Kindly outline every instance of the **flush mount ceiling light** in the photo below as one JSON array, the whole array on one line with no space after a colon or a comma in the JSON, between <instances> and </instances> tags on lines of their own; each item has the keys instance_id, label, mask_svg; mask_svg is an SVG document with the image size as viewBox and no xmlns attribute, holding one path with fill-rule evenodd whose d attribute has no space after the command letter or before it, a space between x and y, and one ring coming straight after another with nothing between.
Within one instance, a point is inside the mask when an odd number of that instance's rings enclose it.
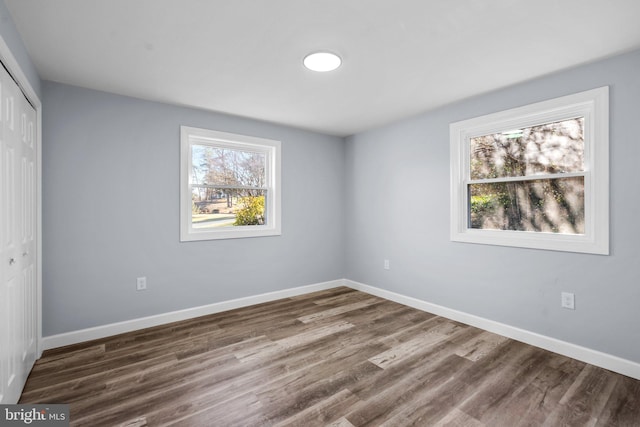
<instances>
[{"instance_id":1,"label":"flush mount ceiling light","mask_svg":"<svg viewBox=\"0 0 640 427\"><path fill-rule=\"evenodd\" d=\"M335 54L328 52L316 52L306 56L303 61L305 67L313 71L320 72L324 72L331 71L337 69L341 65L342 61L340 57Z\"/></svg>"}]
</instances>

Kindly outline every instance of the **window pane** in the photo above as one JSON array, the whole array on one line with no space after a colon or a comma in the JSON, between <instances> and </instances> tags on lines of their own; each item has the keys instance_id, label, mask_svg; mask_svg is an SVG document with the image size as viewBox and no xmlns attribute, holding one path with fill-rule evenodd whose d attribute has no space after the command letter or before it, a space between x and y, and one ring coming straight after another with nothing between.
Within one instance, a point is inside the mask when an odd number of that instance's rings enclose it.
<instances>
[{"instance_id":1,"label":"window pane","mask_svg":"<svg viewBox=\"0 0 640 427\"><path fill-rule=\"evenodd\" d=\"M219 185L265 187L266 157L265 153L247 151L204 145L192 145L192 182L196 185L206 184Z\"/></svg>"},{"instance_id":2,"label":"window pane","mask_svg":"<svg viewBox=\"0 0 640 427\"><path fill-rule=\"evenodd\" d=\"M584 177L565 178L514 182L506 182L482 184L472 184L468 186L470 204L469 209L469 228L476 229L511 230L522 231L547 232L566 234L584 234Z\"/></svg>"},{"instance_id":3,"label":"window pane","mask_svg":"<svg viewBox=\"0 0 640 427\"><path fill-rule=\"evenodd\" d=\"M504 177L527 176L543 174L556 174L583 171L584 157L584 118L577 118L562 121L471 138L470 143L470 179L486 179Z\"/></svg>"},{"instance_id":4,"label":"window pane","mask_svg":"<svg viewBox=\"0 0 640 427\"><path fill-rule=\"evenodd\" d=\"M229 227L253 225L262 225L266 223L265 204L266 190L228 189L230 188L219 189L207 187L193 186L192 191L192 229L206 229L218 227Z\"/></svg>"}]
</instances>

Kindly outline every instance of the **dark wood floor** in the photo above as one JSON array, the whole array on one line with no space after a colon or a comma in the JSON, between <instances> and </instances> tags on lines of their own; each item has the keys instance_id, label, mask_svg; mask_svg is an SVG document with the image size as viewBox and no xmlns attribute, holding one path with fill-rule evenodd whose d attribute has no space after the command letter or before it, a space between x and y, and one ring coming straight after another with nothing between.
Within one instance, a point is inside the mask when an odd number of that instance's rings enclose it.
<instances>
[{"instance_id":1,"label":"dark wood floor","mask_svg":"<svg viewBox=\"0 0 640 427\"><path fill-rule=\"evenodd\" d=\"M36 364L23 393L20 403L70 403L72 426L153 426L168 425L191 426L409 426L640 426L640 381L456 322L346 288L337 289L276 301L72 346L47 351Z\"/></svg>"}]
</instances>

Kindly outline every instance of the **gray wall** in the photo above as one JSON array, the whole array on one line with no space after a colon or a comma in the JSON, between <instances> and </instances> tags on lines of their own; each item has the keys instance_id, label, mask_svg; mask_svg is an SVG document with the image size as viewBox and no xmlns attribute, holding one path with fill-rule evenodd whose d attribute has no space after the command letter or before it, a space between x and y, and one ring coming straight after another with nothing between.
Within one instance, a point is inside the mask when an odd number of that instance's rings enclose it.
<instances>
[{"instance_id":1,"label":"gray wall","mask_svg":"<svg viewBox=\"0 0 640 427\"><path fill-rule=\"evenodd\" d=\"M4 0L0 0L0 35L12 53L37 95L41 100L41 81L34 65L32 62L7 8Z\"/></svg>"},{"instance_id":2,"label":"gray wall","mask_svg":"<svg viewBox=\"0 0 640 427\"><path fill-rule=\"evenodd\" d=\"M640 115L640 50L632 53L545 77L461 102L378 129L349 137L346 142L347 246L346 277L353 280L615 355L640 363L640 228L638 220L640 209L638 178L633 175L640 157L638 126ZM611 257L449 242L449 123L605 85L610 85L611 225ZM575 292L577 310L571 311L560 307L560 291ZM391 270L383 270L384 258L391 260Z\"/></svg>"},{"instance_id":3,"label":"gray wall","mask_svg":"<svg viewBox=\"0 0 640 427\"><path fill-rule=\"evenodd\" d=\"M43 85L43 195L43 336L294 287L342 278L344 271L343 227L339 214L343 200L344 166L344 143L342 139L241 118L114 95L45 81ZM179 243L179 128L184 125L282 140L282 236ZM148 276L148 291L139 292L135 290L136 276Z\"/></svg>"}]
</instances>

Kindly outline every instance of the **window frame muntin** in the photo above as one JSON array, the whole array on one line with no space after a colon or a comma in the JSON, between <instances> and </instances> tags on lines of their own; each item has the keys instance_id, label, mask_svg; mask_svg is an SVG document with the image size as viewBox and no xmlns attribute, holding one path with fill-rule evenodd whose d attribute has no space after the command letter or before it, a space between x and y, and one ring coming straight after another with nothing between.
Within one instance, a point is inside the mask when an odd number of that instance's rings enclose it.
<instances>
[{"instance_id":1,"label":"window frame muntin","mask_svg":"<svg viewBox=\"0 0 640 427\"><path fill-rule=\"evenodd\" d=\"M260 237L281 235L281 197L280 193L281 183L281 141L187 126L180 126L180 237L180 242L226 239ZM267 223L263 225L247 225L239 227L223 227L211 229L193 229L192 220L191 192L193 187L192 178L192 145L208 145L216 147L265 153L266 162L265 167L266 182L265 215ZM234 188L242 188L241 185Z\"/></svg>"},{"instance_id":2,"label":"window frame muntin","mask_svg":"<svg viewBox=\"0 0 640 427\"><path fill-rule=\"evenodd\" d=\"M456 122L450 124L450 182L451 198L450 241L472 243L609 255L609 137L608 86L595 89L536 103ZM469 205L467 185L480 180L470 180L470 138L563 120L584 116L584 171L577 176L585 176L585 233L581 235L504 230L472 229L468 227L468 213ZM569 177L573 174L542 175L542 179ZM529 177L518 177L520 182Z\"/></svg>"}]
</instances>

